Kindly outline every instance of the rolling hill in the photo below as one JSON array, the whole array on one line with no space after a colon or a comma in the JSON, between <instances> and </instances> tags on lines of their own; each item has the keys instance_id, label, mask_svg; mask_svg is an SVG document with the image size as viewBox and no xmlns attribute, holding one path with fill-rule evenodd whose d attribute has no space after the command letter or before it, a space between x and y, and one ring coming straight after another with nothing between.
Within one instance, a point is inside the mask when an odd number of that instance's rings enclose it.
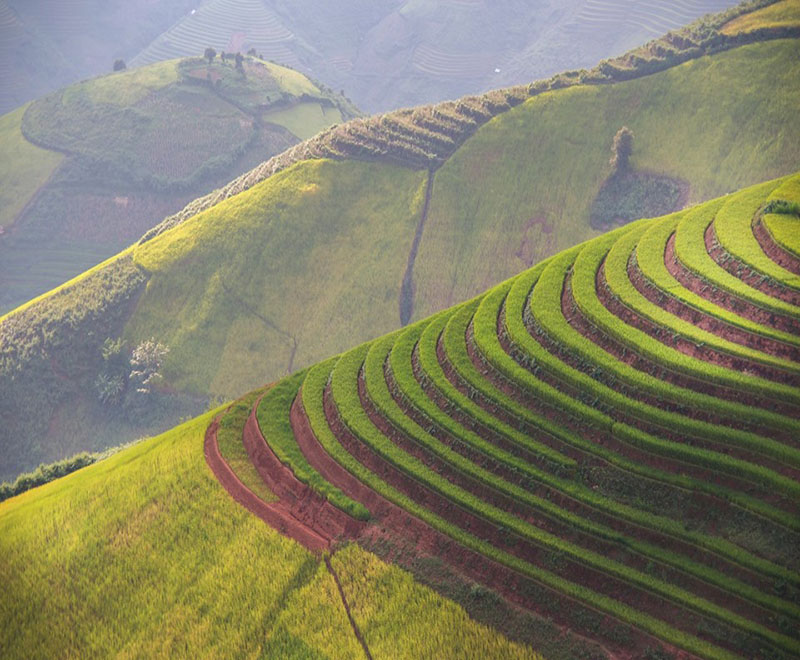
<instances>
[{"instance_id":1,"label":"rolling hill","mask_svg":"<svg viewBox=\"0 0 800 660\"><path fill-rule=\"evenodd\" d=\"M658 218L635 221L554 255L472 299L344 352L88 468L0 504L0 568L7 591L1 635L10 657L86 648L95 654L201 653L223 648L269 657L529 657L531 647L548 658L623 658L786 659L800 655L800 582L798 576L800 465L800 179L799 172Z\"/></svg>"},{"instance_id":2,"label":"rolling hill","mask_svg":"<svg viewBox=\"0 0 800 660\"><path fill-rule=\"evenodd\" d=\"M299 73L248 57L239 72L232 60L209 63L197 57L163 62L86 81L61 90L0 117L0 279L0 310L8 310L54 287L126 247L154 225L154 220L179 210L192 199L330 125L357 114L352 106L335 94L320 89Z\"/></svg>"},{"instance_id":3,"label":"rolling hill","mask_svg":"<svg viewBox=\"0 0 800 660\"><path fill-rule=\"evenodd\" d=\"M213 398L228 399L337 352L466 299L554 253L599 234L589 220L597 199L615 173L608 160L615 135L626 125L634 135L625 193L604 205L621 222L635 218L637 193L649 182L666 179L679 195L660 214L798 169L798 130L798 25L795 19L750 30L729 28L736 16L764 16L751 6L695 24L589 71L567 72L549 80L438 105L394 112L338 125L272 159L170 217L122 254L62 287L0 318L0 412L6 422L0 431L3 450L0 474L7 479L42 462L122 442L171 424ZM117 362L152 340L150 347L168 349L157 361L163 381L142 399Z\"/></svg>"}]
</instances>

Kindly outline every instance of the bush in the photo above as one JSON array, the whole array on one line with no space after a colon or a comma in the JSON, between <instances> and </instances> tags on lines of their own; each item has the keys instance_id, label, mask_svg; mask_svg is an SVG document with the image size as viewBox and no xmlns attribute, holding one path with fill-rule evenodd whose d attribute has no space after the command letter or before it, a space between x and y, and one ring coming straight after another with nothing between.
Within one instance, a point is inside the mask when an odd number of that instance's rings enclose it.
<instances>
[{"instance_id":1,"label":"bush","mask_svg":"<svg viewBox=\"0 0 800 660\"><path fill-rule=\"evenodd\" d=\"M764 209L764 213L767 214L800 215L800 202L796 202L780 199L776 199L769 202Z\"/></svg>"}]
</instances>

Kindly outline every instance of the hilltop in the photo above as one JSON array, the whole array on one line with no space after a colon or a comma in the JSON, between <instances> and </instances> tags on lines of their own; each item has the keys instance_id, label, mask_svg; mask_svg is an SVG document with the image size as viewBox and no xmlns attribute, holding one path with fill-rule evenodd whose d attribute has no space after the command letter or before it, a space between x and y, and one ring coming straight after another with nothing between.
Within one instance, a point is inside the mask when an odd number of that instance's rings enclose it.
<instances>
[{"instance_id":1,"label":"hilltop","mask_svg":"<svg viewBox=\"0 0 800 660\"><path fill-rule=\"evenodd\" d=\"M0 504L0 551L10 559L0 567L6 590L3 645L12 657L89 650L96 655L142 654L228 650L281 657L472 657L623 658L769 659L797 657L800 652L799 518L800 464L800 172L657 218L640 220L560 252L464 303L334 356L110 459Z\"/></svg>"},{"instance_id":2,"label":"hilltop","mask_svg":"<svg viewBox=\"0 0 800 660\"><path fill-rule=\"evenodd\" d=\"M4 409L2 474L8 477L46 461L128 440L152 428L164 428L212 397L226 399L474 295L522 269L600 232L592 226L591 213L617 171L608 163L614 138L624 126L634 134L624 194L601 206L620 222L700 202L737 188L796 170L798 136L798 22L792 15L762 24L765 14L796 3L788 0L752 12L753 5L696 24L591 70L564 73L549 80L441 104L355 120L328 129L172 215L133 246L105 264L0 319L0 402ZM163 380L142 398L128 378L130 352L150 341ZM663 181L677 193L661 211L639 210L640 187ZM750 27L734 27L740 18L749 17Z\"/></svg>"},{"instance_id":3,"label":"hilltop","mask_svg":"<svg viewBox=\"0 0 800 660\"><path fill-rule=\"evenodd\" d=\"M7 310L58 285L124 248L153 226L155 220L180 209L189 201L328 126L356 115L355 109L340 96L318 87L298 72L247 56L238 70L232 56L224 61L218 56L212 63L197 57L162 62L81 82L32 102L0 118L0 282L0 310Z\"/></svg>"}]
</instances>

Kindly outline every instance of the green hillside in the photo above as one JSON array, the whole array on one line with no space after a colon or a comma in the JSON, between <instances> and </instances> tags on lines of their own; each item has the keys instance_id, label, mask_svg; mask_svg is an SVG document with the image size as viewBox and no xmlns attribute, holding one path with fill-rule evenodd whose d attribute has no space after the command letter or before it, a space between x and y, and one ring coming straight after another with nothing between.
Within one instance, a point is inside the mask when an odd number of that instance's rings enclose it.
<instances>
[{"instance_id":1,"label":"green hillside","mask_svg":"<svg viewBox=\"0 0 800 660\"><path fill-rule=\"evenodd\" d=\"M628 172L635 186L655 176L669 180L682 195L679 206L797 170L800 133L794 111L800 104L797 28L792 25L721 35L731 13L699 23L588 71L570 72L531 85L339 124L281 154L171 216L116 261L0 319L0 409L8 422L0 431L2 478L82 450L94 450L156 431L205 406L209 398L227 399L337 352L463 300L563 248L599 234L590 224L590 208L613 173L609 160L614 135L625 125L635 134ZM101 402L97 379L110 377L103 356L103 342L122 338L128 353L151 338L169 349L160 368L163 379L140 408L129 409L124 379L115 381L123 391Z\"/></svg>"},{"instance_id":2,"label":"green hillside","mask_svg":"<svg viewBox=\"0 0 800 660\"><path fill-rule=\"evenodd\" d=\"M230 499L203 463L202 442L212 412L79 472L0 504L0 577L4 586L0 606L0 643L4 658L57 657L247 657L335 659L365 657L351 626L333 575L338 577L356 623L374 658L477 657L540 658L528 648L509 642L490 629L471 620L461 608L355 545L333 555L330 570L320 557L274 531Z\"/></svg>"},{"instance_id":3,"label":"green hillside","mask_svg":"<svg viewBox=\"0 0 800 660\"><path fill-rule=\"evenodd\" d=\"M322 362L250 399L259 430L245 425L241 439L254 466L305 530L331 543L343 536L373 550L411 543L530 611L597 643L609 657L674 657L679 650L700 658L792 658L800 654L800 517L800 332L800 260L759 227L765 217L777 215L800 229L800 173L653 220L642 220L567 249L473 299ZM307 490L320 498L312 507ZM303 528L286 531L299 539Z\"/></svg>"},{"instance_id":4,"label":"green hillside","mask_svg":"<svg viewBox=\"0 0 800 660\"><path fill-rule=\"evenodd\" d=\"M4 202L0 217L0 310L8 310L65 281L130 244L161 218L176 211L193 198L247 170L258 163L354 113L354 109L340 97L319 88L297 72L249 57L237 71L233 58L217 59L211 64L197 57L158 63L81 82L40 99L0 118L0 188Z\"/></svg>"},{"instance_id":5,"label":"green hillside","mask_svg":"<svg viewBox=\"0 0 800 660\"><path fill-rule=\"evenodd\" d=\"M265 657L475 657L618 658L789 659L800 655L800 446L800 257L780 239L786 227L800 228L800 172L654 219L639 220L560 252L474 298L335 356L101 462L0 504L0 552L9 559L0 570L9 598L2 601L3 645L9 657L80 652L92 655L238 654ZM182 235L186 241L203 214L163 236ZM152 265L169 263L170 249L151 249ZM297 166L272 180L287 181Z\"/></svg>"}]
</instances>

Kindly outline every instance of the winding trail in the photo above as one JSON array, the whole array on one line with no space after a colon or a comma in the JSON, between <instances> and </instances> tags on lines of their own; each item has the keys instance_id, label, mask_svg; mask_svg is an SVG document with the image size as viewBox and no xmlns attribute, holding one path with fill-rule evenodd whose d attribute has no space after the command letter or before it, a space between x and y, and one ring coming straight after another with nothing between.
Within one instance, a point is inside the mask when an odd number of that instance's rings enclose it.
<instances>
[{"instance_id":1,"label":"winding trail","mask_svg":"<svg viewBox=\"0 0 800 660\"><path fill-rule=\"evenodd\" d=\"M414 298L413 269L429 211L432 194L435 170L429 168L423 207L416 229L401 286L399 300L399 311L401 326L407 325L413 315Z\"/></svg>"}]
</instances>

